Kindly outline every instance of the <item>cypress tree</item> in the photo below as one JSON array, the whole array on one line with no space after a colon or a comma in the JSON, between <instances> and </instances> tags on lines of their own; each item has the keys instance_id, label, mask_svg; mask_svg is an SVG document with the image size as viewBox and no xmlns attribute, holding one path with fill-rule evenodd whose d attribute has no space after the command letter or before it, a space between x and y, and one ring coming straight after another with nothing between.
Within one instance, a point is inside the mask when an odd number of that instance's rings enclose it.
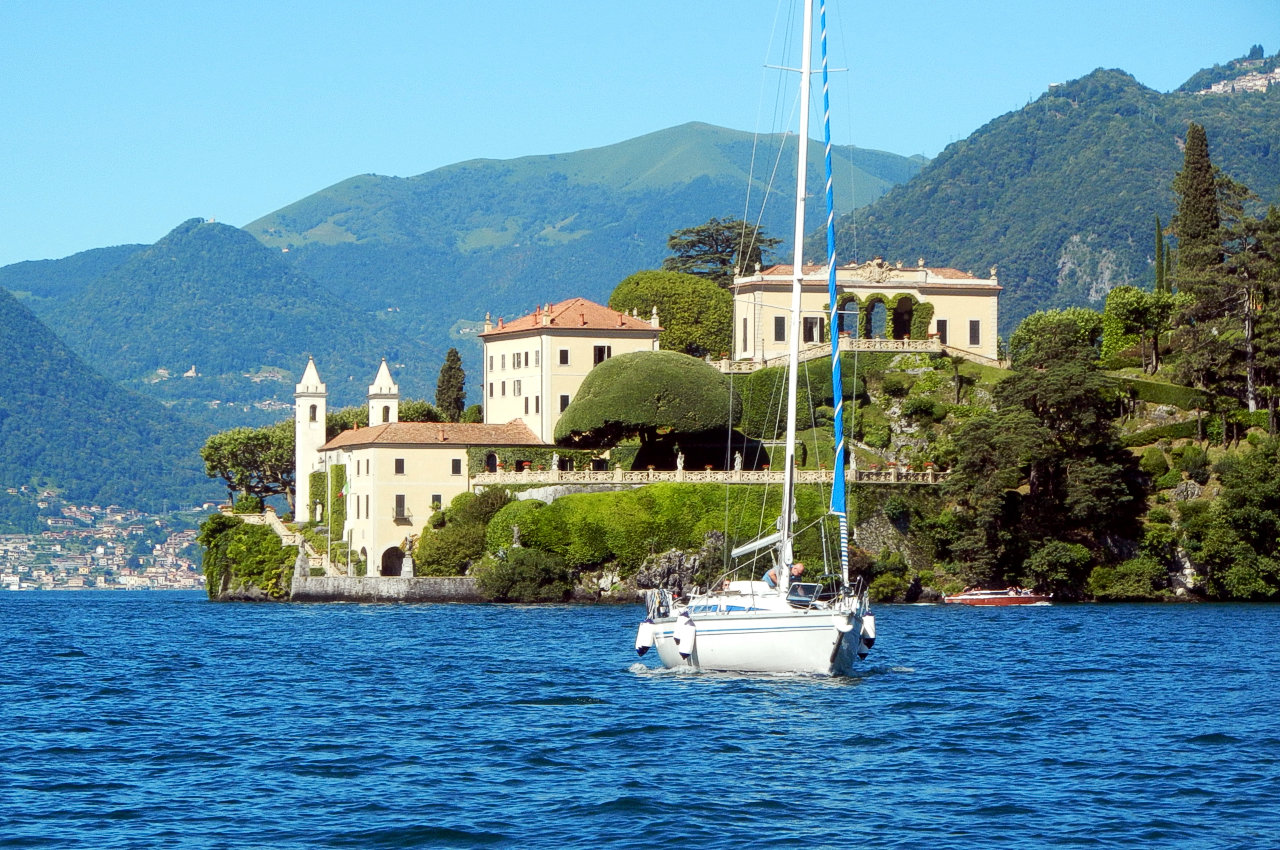
<instances>
[{"instance_id":1,"label":"cypress tree","mask_svg":"<svg viewBox=\"0 0 1280 850\"><path fill-rule=\"evenodd\" d=\"M1219 237L1220 222L1215 171L1210 159L1206 135L1203 127L1193 122L1189 124L1184 152L1184 164L1174 181L1174 190L1178 197L1178 208L1174 222L1178 245L1179 277L1203 274L1222 261Z\"/></svg>"},{"instance_id":2,"label":"cypress tree","mask_svg":"<svg viewBox=\"0 0 1280 850\"><path fill-rule=\"evenodd\" d=\"M449 348L438 378L435 400L436 406L448 422L458 422L465 405L465 374L462 368L460 355L456 348Z\"/></svg>"},{"instance_id":3,"label":"cypress tree","mask_svg":"<svg viewBox=\"0 0 1280 850\"><path fill-rule=\"evenodd\" d=\"M1160 218L1158 213L1155 218L1155 284L1154 288L1156 292L1166 292L1165 257L1165 249L1164 240Z\"/></svg>"}]
</instances>

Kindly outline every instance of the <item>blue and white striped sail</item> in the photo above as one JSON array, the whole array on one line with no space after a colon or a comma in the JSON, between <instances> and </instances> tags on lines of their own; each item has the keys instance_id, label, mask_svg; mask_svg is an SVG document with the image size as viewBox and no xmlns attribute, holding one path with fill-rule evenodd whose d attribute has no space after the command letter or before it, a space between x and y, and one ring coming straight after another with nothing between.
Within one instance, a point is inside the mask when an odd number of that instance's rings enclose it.
<instances>
[{"instance_id":1,"label":"blue and white striped sail","mask_svg":"<svg viewBox=\"0 0 1280 850\"><path fill-rule=\"evenodd\" d=\"M830 125L829 82L825 0L820 0L819 8L825 161L825 179L827 262L830 315L828 324L831 342L835 453L833 481L830 510L837 517L839 529L839 548L842 580L847 584L849 575L847 501L845 471L844 405L839 344L839 308L837 302L836 267L835 216L833 189L832 148Z\"/></svg>"}]
</instances>

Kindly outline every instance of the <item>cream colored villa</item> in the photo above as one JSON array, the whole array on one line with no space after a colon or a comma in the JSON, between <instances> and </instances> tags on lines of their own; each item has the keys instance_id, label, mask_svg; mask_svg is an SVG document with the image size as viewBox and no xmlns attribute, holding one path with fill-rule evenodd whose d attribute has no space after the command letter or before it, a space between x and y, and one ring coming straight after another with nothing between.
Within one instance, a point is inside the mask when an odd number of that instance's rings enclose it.
<instances>
[{"instance_id":1,"label":"cream colored villa","mask_svg":"<svg viewBox=\"0 0 1280 850\"><path fill-rule=\"evenodd\" d=\"M495 326L486 316L484 331L479 336L483 344L483 406L485 423L504 423L520 417L544 444L552 442L556 422L572 400L590 369L607 358L626 353L658 350L660 329L656 308L647 320L622 313L580 297L555 304L548 304L523 317L505 323L501 318Z\"/></svg>"},{"instance_id":2,"label":"cream colored villa","mask_svg":"<svg viewBox=\"0 0 1280 850\"><path fill-rule=\"evenodd\" d=\"M541 445L537 437L519 419L505 424L416 423L398 421L399 392L384 359L367 394L370 427L344 431L328 441L325 434L327 392L313 361L309 361L295 392L295 462L298 518L303 521L321 519L336 512L332 500L341 498L345 519L341 528L332 527L334 539L342 539L369 564L369 574L413 575L406 554L406 539L419 533L436 507L447 506L455 496L470 489L467 449L474 446L501 447ZM331 496L327 487L319 488L324 497L312 500L310 483L313 473L326 473L325 481L344 481L341 493Z\"/></svg>"},{"instance_id":3,"label":"cream colored villa","mask_svg":"<svg viewBox=\"0 0 1280 850\"><path fill-rule=\"evenodd\" d=\"M926 268L922 259L915 268L891 265L878 258L868 263L837 268L841 333L866 338L873 336L873 328L883 322L883 331L874 335L895 339L935 338L944 345L993 360L997 359L998 285L994 267L988 280L950 268ZM761 360L786 355L793 266L777 265L751 275L734 277L734 359ZM805 266L802 290L802 344L823 341L827 332L829 292L826 266Z\"/></svg>"}]
</instances>

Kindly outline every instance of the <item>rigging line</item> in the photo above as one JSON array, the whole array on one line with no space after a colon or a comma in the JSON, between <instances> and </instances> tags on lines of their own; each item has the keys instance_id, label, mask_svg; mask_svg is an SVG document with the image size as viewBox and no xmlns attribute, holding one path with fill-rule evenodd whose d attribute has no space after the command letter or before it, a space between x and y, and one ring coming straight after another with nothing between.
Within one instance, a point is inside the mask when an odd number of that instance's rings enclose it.
<instances>
[{"instance_id":1,"label":"rigging line","mask_svg":"<svg viewBox=\"0 0 1280 850\"><path fill-rule=\"evenodd\" d=\"M758 95L757 110L754 128L750 161L747 176L747 188L744 201L744 211L742 216L743 226L739 239L739 258L749 257L758 234L752 233L751 244L745 244L747 237L747 224L750 220L750 204L755 172L756 158L760 140L760 124L766 88L764 72L767 68L767 61L776 39L783 0L776 5L771 29L765 52ZM775 103L774 110L776 119L778 96L776 92L779 88L775 86ZM742 267L742 272L746 273L746 269Z\"/></svg>"}]
</instances>

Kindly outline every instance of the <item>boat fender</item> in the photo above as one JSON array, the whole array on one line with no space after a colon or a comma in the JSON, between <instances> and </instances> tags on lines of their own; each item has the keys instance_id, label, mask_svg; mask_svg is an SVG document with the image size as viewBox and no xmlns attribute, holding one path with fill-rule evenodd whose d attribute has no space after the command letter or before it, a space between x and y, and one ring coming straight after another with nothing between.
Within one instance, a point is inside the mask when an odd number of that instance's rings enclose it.
<instances>
[{"instance_id":1,"label":"boat fender","mask_svg":"<svg viewBox=\"0 0 1280 850\"><path fill-rule=\"evenodd\" d=\"M692 619L685 615L679 619L674 629L673 638L678 647L680 656L687 660L692 654L696 638L696 627Z\"/></svg>"},{"instance_id":2,"label":"boat fender","mask_svg":"<svg viewBox=\"0 0 1280 850\"><path fill-rule=\"evenodd\" d=\"M875 643L876 636L874 615L868 613L862 617L862 624L859 641L858 656L861 659L865 659L869 651Z\"/></svg>"},{"instance_id":3,"label":"boat fender","mask_svg":"<svg viewBox=\"0 0 1280 850\"><path fill-rule=\"evenodd\" d=\"M650 648L654 645L656 628L651 618L646 618L640 625L637 634L635 647L639 656L644 656Z\"/></svg>"},{"instance_id":4,"label":"boat fender","mask_svg":"<svg viewBox=\"0 0 1280 850\"><path fill-rule=\"evenodd\" d=\"M850 632L853 628L853 624L849 620L847 615L836 615L832 617L835 629L842 634Z\"/></svg>"}]
</instances>

